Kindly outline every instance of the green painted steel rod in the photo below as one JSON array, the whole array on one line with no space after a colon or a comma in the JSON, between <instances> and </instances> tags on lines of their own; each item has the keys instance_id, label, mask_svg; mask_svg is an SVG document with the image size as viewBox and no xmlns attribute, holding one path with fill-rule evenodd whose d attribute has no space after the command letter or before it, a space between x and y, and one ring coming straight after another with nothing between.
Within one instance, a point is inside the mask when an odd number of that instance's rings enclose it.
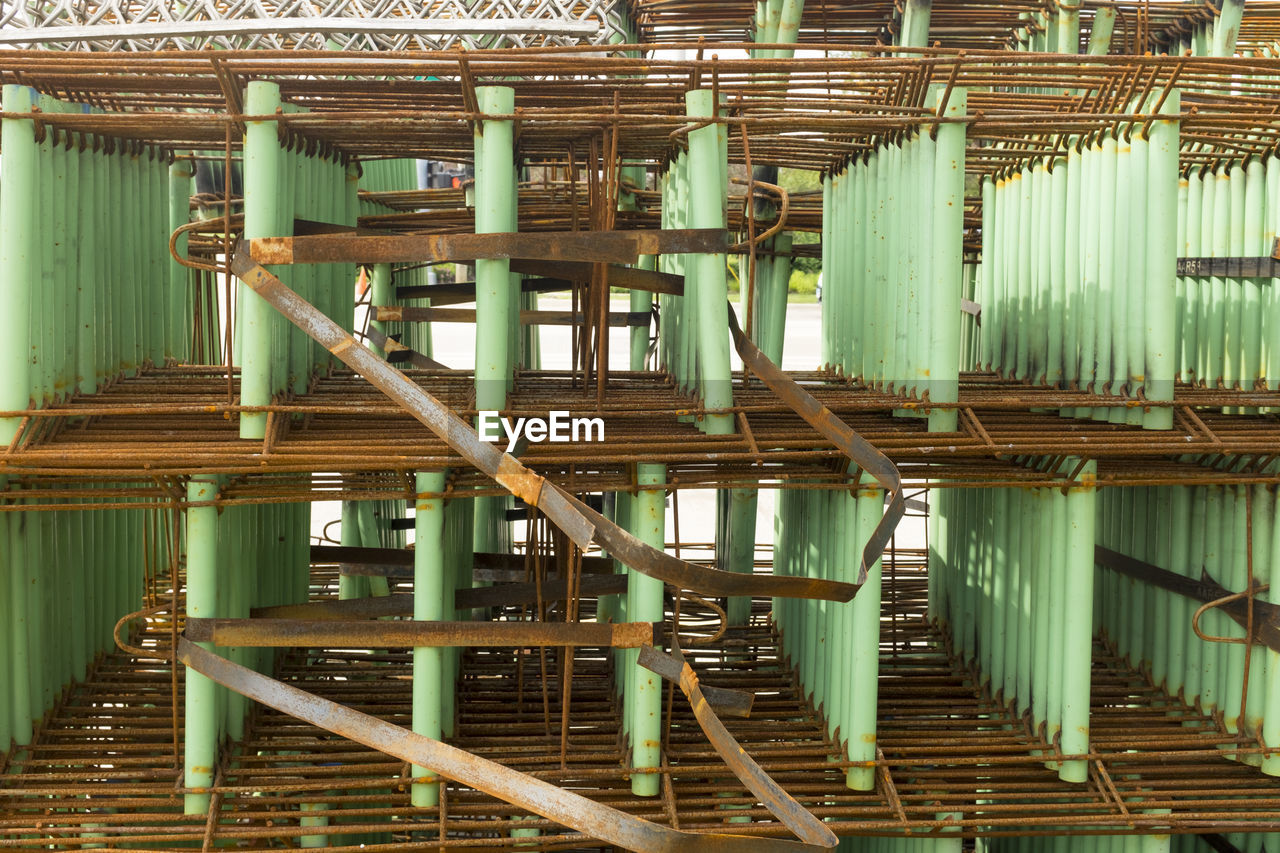
<instances>
[{"instance_id":1,"label":"green painted steel rod","mask_svg":"<svg viewBox=\"0 0 1280 853\"><path fill-rule=\"evenodd\" d=\"M0 374L0 404L9 411L26 409L31 403L31 337L29 321L32 288L34 284L38 224L32 215L36 202L38 146L35 142L33 122L28 119L0 118L0 147L3 151L6 176L0 183L0 263L6 272L0 279L0 304L4 305L4 327L0 337L0 360L7 366ZM0 103L6 114L31 112L32 90L24 86L8 84L3 87ZM0 441L8 444L17 432L20 422L16 417L0 420Z\"/></svg>"},{"instance_id":2,"label":"green painted steel rod","mask_svg":"<svg viewBox=\"0 0 1280 853\"><path fill-rule=\"evenodd\" d=\"M1066 609L1063 632L1061 751L1065 754L1083 754L1089 752L1090 681L1092 662L1093 616L1091 607L1075 606ZM1095 534L1097 517L1096 462L1089 460L1080 471L1066 498L1068 527L1066 564L1074 600L1081 605L1093 600ZM1067 782L1082 783L1088 780L1088 762L1081 760L1061 762L1059 777Z\"/></svg>"},{"instance_id":3,"label":"green painted steel rod","mask_svg":"<svg viewBox=\"0 0 1280 853\"><path fill-rule=\"evenodd\" d=\"M958 122L939 125L937 132L933 179L932 291L928 300L931 312L926 329L932 329L927 388L931 399L938 402L955 402L958 398L961 317L960 303L963 262L963 225L966 128ZM957 429L957 409L930 412L928 421L930 432L951 432ZM955 119L967 113L967 91L958 87L952 91L944 109L944 116Z\"/></svg>"},{"instance_id":4,"label":"green painted steel rod","mask_svg":"<svg viewBox=\"0 0 1280 853\"><path fill-rule=\"evenodd\" d=\"M711 410L725 410L733 405L728 326L724 304L727 300L726 257L723 253L693 255L690 262L697 268L698 355L704 406ZM692 184L690 196L690 226L694 228L722 228L726 227L725 202L725 186L721 183L722 159L716 124L689 132L689 171ZM712 90L701 89L686 92L686 112L689 118L710 118L718 113ZM734 430L734 417L727 413L713 413L705 416L704 429L709 434L731 434Z\"/></svg>"},{"instance_id":5,"label":"green painted steel rod","mask_svg":"<svg viewBox=\"0 0 1280 853\"><path fill-rule=\"evenodd\" d=\"M660 766L662 733L661 713L663 692L661 678L637 664L634 656L628 656L632 675L630 689L623 700L630 706L632 766L636 768L655 768ZM641 487L633 501L634 534L644 543L660 549L665 546L665 492L661 487L666 481L666 466L658 464L642 464L637 467L637 485ZM657 621L663 620L663 584L659 581L629 570L627 600L627 619ZM661 778L656 774L636 774L631 779L632 793L639 796L657 796Z\"/></svg>"},{"instance_id":6,"label":"green painted steel rod","mask_svg":"<svg viewBox=\"0 0 1280 853\"><path fill-rule=\"evenodd\" d=\"M511 313L510 261L505 259L476 261L476 406L482 410L505 410L511 362L509 321ZM476 125L476 234L509 232L516 203L515 188L513 126L511 120L484 119ZM514 111L514 89L502 86L478 87L476 94L481 112L488 115L511 115Z\"/></svg>"},{"instance_id":7,"label":"green painted steel rod","mask_svg":"<svg viewBox=\"0 0 1280 853\"><path fill-rule=\"evenodd\" d=\"M876 719L881 603L882 562L878 560L868 570L868 578L852 601L840 606L851 609L853 643L842 652L851 655L849 684L850 692L845 701L849 710L848 725L843 731L851 761L872 762L876 757ZM860 486L857 491L856 504L857 532L843 561L844 570L855 571L859 543L867 541L884 511L884 493L880 489ZM863 765L850 767L846 773L846 785L853 790L869 791L875 788L875 767Z\"/></svg>"},{"instance_id":8,"label":"green painted steel rod","mask_svg":"<svg viewBox=\"0 0 1280 853\"><path fill-rule=\"evenodd\" d=\"M285 160L274 120L246 122L244 162L244 239L285 235L286 225L282 220L285 202L281 193L281 174ZM278 377L272 375L274 314L269 304L241 282L237 292L239 319L237 334L239 341L241 372L241 399L245 405L262 406L270 402ZM272 115L281 105L279 85L262 79L248 83L245 96L245 109L251 115ZM247 413L240 414L240 437L250 439L265 438L266 413Z\"/></svg>"},{"instance_id":9,"label":"green painted steel rod","mask_svg":"<svg viewBox=\"0 0 1280 853\"><path fill-rule=\"evenodd\" d=\"M445 525L443 492L446 478L445 471L416 474L414 573L414 619L418 621L438 621L444 619L445 583ZM445 682L444 649L422 647L413 649L412 727L414 732L439 740L443 734L442 693L451 690L451 681ZM439 782L426 768L414 766L411 800L415 807L432 807L439 803Z\"/></svg>"},{"instance_id":10,"label":"green painted steel rod","mask_svg":"<svg viewBox=\"0 0 1280 853\"><path fill-rule=\"evenodd\" d=\"M220 486L216 478L192 478L188 485L187 496L189 501L209 505L188 507L186 511L187 575L186 613L189 618L213 618L219 615L218 606L218 508L211 504ZM219 688L211 679L188 668L185 672L184 715L184 786L193 789L207 788L213 784L219 738L217 707ZM197 790L184 796L184 813L203 814L209 810L210 794ZM203 643L201 648L212 649L212 644Z\"/></svg>"}]
</instances>

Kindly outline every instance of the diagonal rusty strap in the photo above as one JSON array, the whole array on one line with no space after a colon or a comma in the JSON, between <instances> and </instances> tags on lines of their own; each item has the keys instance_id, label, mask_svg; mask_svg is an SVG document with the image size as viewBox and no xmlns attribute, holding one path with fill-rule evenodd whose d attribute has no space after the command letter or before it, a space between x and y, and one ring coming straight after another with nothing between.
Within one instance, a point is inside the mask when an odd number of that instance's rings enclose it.
<instances>
[{"instance_id":1,"label":"diagonal rusty strap","mask_svg":"<svg viewBox=\"0 0 1280 853\"><path fill-rule=\"evenodd\" d=\"M351 335L250 258L243 240L230 265L235 275L302 330L405 409L476 468L531 505L537 507L582 550L594 540L638 572L681 588L712 596L754 596L848 601L857 592L854 584L794 576L767 576L742 574L694 564L670 556L643 543L513 457L480 440L473 426L371 351L357 344ZM864 453L873 465L877 461Z\"/></svg>"},{"instance_id":2,"label":"diagonal rusty strap","mask_svg":"<svg viewBox=\"0 0 1280 853\"><path fill-rule=\"evenodd\" d=\"M806 816L830 837L817 844L780 839L719 834L688 833L655 824L473 754L343 706L231 662L184 639L179 640L178 657L188 667L257 702L358 743L419 766L606 843L641 853L811 853L836 846L835 836L805 811ZM694 704L709 715L704 699Z\"/></svg>"},{"instance_id":3,"label":"diagonal rusty strap","mask_svg":"<svg viewBox=\"0 0 1280 853\"><path fill-rule=\"evenodd\" d=\"M853 430L770 360L743 334L731 305L727 305L729 325L737 350L745 365L784 403L847 456L853 465L869 474L889 493L890 499L884 515L864 548L857 582L859 586L865 581L870 567L880 559L905 511L900 474L891 460Z\"/></svg>"},{"instance_id":4,"label":"diagonal rusty strap","mask_svg":"<svg viewBox=\"0 0 1280 853\"><path fill-rule=\"evenodd\" d=\"M796 836L816 848L835 848L840 841L830 829L779 786L740 746L713 711L702 691L696 674L684 657L679 645L678 632L672 632L672 655L680 665L679 687L689 702L700 727L720 757L749 791Z\"/></svg>"}]
</instances>

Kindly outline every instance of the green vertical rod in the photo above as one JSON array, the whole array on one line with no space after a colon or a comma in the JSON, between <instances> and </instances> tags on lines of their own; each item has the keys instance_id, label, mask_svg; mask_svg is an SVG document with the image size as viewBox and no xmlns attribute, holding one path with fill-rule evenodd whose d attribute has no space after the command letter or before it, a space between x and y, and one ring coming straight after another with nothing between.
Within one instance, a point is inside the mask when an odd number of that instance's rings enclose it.
<instances>
[{"instance_id":1,"label":"green vertical rod","mask_svg":"<svg viewBox=\"0 0 1280 853\"><path fill-rule=\"evenodd\" d=\"M691 260L697 269L698 358L701 369L704 407L713 412L705 418L705 431L709 434L731 434L734 430L734 418L731 413L719 411L729 409L733 403L726 304L727 298L726 258L723 253L694 255ZM690 176L693 183L690 202L691 228L726 228L725 187L721 185L721 160L717 124L712 124L689 133ZM686 92L686 111L689 119L713 118L717 114L712 90L700 89Z\"/></svg>"},{"instance_id":2,"label":"green vertical rod","mask_svg":"<svg viewBox=\"0 0 1280 853\"><path fill-rule=\"evenodd\" d=\"M444 551L444 504L445 472L416 474L414 573L414 621L438 621L444 619L445 570ZM439 740L443 734L442 694L446 689L443 649L416 646L413 650L412 725L414 733ZM411 803L418 808L436 806L439 801L439 779L426 768L415 765L412 770L414 780L411 791Z\"/></svg>"},{"instance_id":3,"label":"green vertical rod","mask_svg":"<svg viewBox=\"0 0 1280 853\"><path fill-rule=\"evenodd\" d=\"M963 230L966 128L963 123L943 123L937 129L933 181L932 296L929 301L931 308L932 341L927 387L933 402L957 402L960 365L961 291L963 265ZM957 428L957 409L931 411L927 425L930 432L954 432ZM955 119L967 113L967 91L961 87L952 91L943 111L944 118Z\"/></svg>"},{"instance_id":4,"label":"green vertical rod","mask_svg":"<svg viewBox=\"0 0 1280 853\"><path fill-rule=\"evenodd\" d=\"M344 547L359 547L361 543L361 537L359 528L358 503L353 501L343 501L341 508L340 535L340 544ZM354 575L340 574L339 579L339 599L344 600L364 597L365 593L364 577Z\"/></svg>"},{"instance_id":5,"label":"green vertical rod","mask_svg":"<svg viewBox=\"0 0 1280 853\"><path fill-rule=\"evenodd\" d=\"M186 348L190 293L190 271L175 260L169 258L169 281L167 333L168 337L167 356L184 362L188 355ZM172 163L169 167L169 227L170 233L190 221L190 201L194 171L194 163L188 159ZM178 238L175 248L178 255L185 257L188 237L184 234ZM82 371L82 392L85 384L95 382L90 368Z\"/></svg>"},{"instance_id":6,"label":"green vertical rod","mask_svg":"<svg viewBox=\"0 0 1280 853\"><path fill-rule=\"evenodd\" d=\"M1229 57L1234 55L1244 8L1246 0L1222 0L1217 20L1213 24L1212 38L1209 55L1215 57Z\"/></svg>"},{"instance_id":7,"label":"green vertical rod","mask_svg":"<svg viewBox=\"0 0 1280 853\"><path fill-rule=\"evenodd\" d=\"M845 703L849 710L848 725L844 731L850 762L867 762L861 766L851 766L846 773L846 784L850 789L864 791L874 790L875 781L876 717L880 629L882 562L878 559L868 568L867 579L851 603L836 606L850 608L852 643L841 652L851 655L848 685L851 695L846 696ZM860 563L862 544L869 540L884 510L884 494L881 489L859 484L856 501L857 535L849 538L851 546L842 555L845 568L855 573Z\"/></svg>"},{"instance_id":8,"label":"green vertical rod","mask_svg":"<svg viewBox=\"0 0 1280 853\"><path fill-rule=\"evenodd\" d=\"M1066 610L1063 629L1061 752L1068 755L1084 754L1089 751L1090 680L1092 658L1093 615L1090 604L1093 600L1094 559L1097 507L1096 462L1088 461L1067 493L1067 545L1066 564L1073 597L1078 604ZM1082 783L1088 780L1088 760L1062 761L1058 775L1064 781Z\"/></svg>"},{"instance_id":9,"label":"green vertical rod","mask_svg":"<svg viewBox=\"0 0 1280 853\"><path fill-rule=\"evenodd\" d=\"M184 786L197 791L184 795L184 814L206 814L210 804L210 794L202 791L213 784L219 736L217 717L217 686L213 680L191 669L185 669ZM188 618L213 618L217 616L218 510L213 504L219 485L216 478L192 478L188 484L187 497L192 504L207 504L187 507L187 579L186 612ZM199 643L202 648L212 650L212 643Z\"/></svg>"},{"instance_id":10,"label":"green vertical rod","mask_svg":"<svg viewBox=\"0 0 1280 853\"><path fill-rule=\"evenodd\" d=\"M1152 401L1169 401L1173 399L1174 379L1178 366L1176 329L1177 305L1169 297L1176 279L1176 251L1169 251L1169 246L1176 243L1178 223L1180 124L1176 119L1160 118L1152 123L1149 133L1146 219L1147 223L1146 244L1145 348L1145 396ZM1170 407L1154 407L1143 414L1142 425L1145 429L1172 429L1174 410ZM1160 109L1160 116L1177 116L1181 113L1180 92L1174 89Z\"/></svg>"},{"instance_id":11,"label":"green vertical rod","mask_svg":"<svg viewBox=\"0 0 1280 853\"><path fill-rule=\"evenodd\" d=\"M903 11L899 45L909 47L928 47L932 0L906 0Z\"/></svg>"},{"instance_id":12,"label":"green vertical rod","mask_svg":"<svg viewBox=\"0 0 1280 853\"><path fill-rule=\"evenodd\" d=\"M1093 56L1107 55L1110 51L1110 46L1116 18L1116 8L1109 6L1095 7L1092 27L1086 53Z\"/></svg>"},{"instance_id":13,"label":"green vertical rod","mask_svg":"<svg viewBox=\"0 0 1280 853\"><path fill-rule=\"evenodd\" d=\"M244 155L244 238L249 239L284 235L285 227L281 221L285 203L280 191L284 153L278 137L277 121L246 121ZM264 406L270 403L276 378L272 374L272 341L273 311L266 301L241 282L237 294L240 317L238 328L241 360L241 403L248 406ZM281 105L279 85L268 81L256 80L248 84L245 99L245 111L251 115L274 115ZM266 414L261 412L245 412L240 414L240 438L264 439L266 426Z\"/></svg>"},{"instance_id":14,"label":"green vertical rod","mask_svg":"<svg viewBox=\"0 0 1280 853\"><path fill-rule=\"evenodd\" d=\"M632 766L636 768L658 768L661 763L661 709L663 689L660 678L651 672L638 666L631 657L632 679L624 700L630 708L632 757ZM665 491L660 487L666 483L666 467L660 464L640 464L637 468L637 484L640 488L633 503L634 535L644 543L660 550L665 547ZM629 569L627 603L629 621L659 622L663 620L663 582ZM656 796L659 792L661 777L657 774L636 774L631 777L632 793L638 796Z\"/></svg>"},{"instance_id":15,"label":"green vertical rod","mask_svg":"<svg viewBox=\"0 0 1280 853\"><path fill-rule=\"evenodd\" d=\"M37 241L37 221L33 215L36 201L37 155L33 123L31 119L5 118L0 121L0 147L3 151L5 178L0 183L0 264L6 272L0 279L0 305L4 306L4 325L0 340L0 362L6 366L0 373L0 408L7 410L24 410L31 404L31 338L29 321ZM28 113L32 106L32 89L9 83L3 87L0 104L6 114ZM7 418L0 422L0 441L7 445L18 431L20 418Z\"/></svg>"},{"instance_id":16,"label":"green vertical rod","mask_svg":"<svg viewBox=\"0 0 1280 853\"><path fill-rule=\"evenodd\" d=\"M510 261L506 259L482 259L476 261L476 301L477 311L475 373L476 403L478 409L497 411L506 407L508 377L511 371L510 334ZM475 207L476 233L502 233L510 230L511 217L516 205L516 190L513 168L514 157L513 124L511 120L485 120L477 123L476 144L476 202ZM511 87L489 86L476 89L480 110L483 114L510 115L514 113L514 91Z\"/></svg>"}]
</instances>

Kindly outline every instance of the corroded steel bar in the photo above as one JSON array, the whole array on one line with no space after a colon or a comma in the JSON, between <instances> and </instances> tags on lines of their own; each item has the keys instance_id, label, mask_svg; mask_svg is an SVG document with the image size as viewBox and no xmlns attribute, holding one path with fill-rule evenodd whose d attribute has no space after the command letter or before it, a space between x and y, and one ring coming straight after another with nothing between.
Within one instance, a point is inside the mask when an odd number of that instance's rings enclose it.
<instances>
[{"instance_id":1,"label":"corroded steel bar","mask_svg":"<svg viewBox=\"0 0 1280 853\"><path fill-rule=\"evenodd\" d=\"M835 846L836 838L818 822L821 833L805 832L823 839L819 844L735 835L686 833L644 820L452 746L406 730L242 667L182 639L177 654L183 664L258 702L339 735L420 766L603 841L641 853L765 853L829 849ZM700 699L694 706L714 718L697 688L696 677L681 679L690 683L689 692Z\"/></svg>"},{"instance_id":2,"label":"corroded steel bar","mask_svg":"<svg viewBox=\"0 0 1280 853\"><path fill-rule=\"evenodd\" d=\"M1203 570L1199 579L1182 575L1099 545L1095 549L1095 561L1102 566L1204 604L1229 597L1234 594ZM1253 617L1253 642L1280 652L1280 606L1256 597L1252 603ZM1247 630L1249 622L1249 603L1244 598L1220 604L1216 608Z\"/></svg>"},{"instance_id":3,"label":"corroded steel bar","mask_svg":"<svg viewBox=\"0 0 1280 853\"><path fill-rule=\"evenodd\" d=\"M682 588L710 595L751 595L849 600L857 592L854 585L807 578L742 575L688 563L645 545L513 457L480 440L473 428L446 406L368 350L357 345L351 336L247 256L243 242L232 262L232 272L300 328L380 390L397 401L466 460L516 496L537 507L578 546L584 549L595 539L634 569ZM877 452L865 458L875 466L880 456Z\"/></svg>"},{"instance_id":4,"label":"corroded steel bar","mask_svg":"<svg viewBox=\"0 0 1280 853\"><path fill-rule=\"evenodd\" d=\"M379 305L374 308L375 319L382 322L434 322L475 324L477 315L476 309L400 306L396 305L386 306ZM541 310L521 310L519 314L520 323L528 325L579 325L583 322L584 314L565 311ZM636 326L647 326L652 318L649 312L612 311L607 314L608 324L613 327Z\"/></svg>"},{"instance_id":5,"label":"corroded steel bar","mask_svg":"<svg viewBox=\"0 0 1280 853\"><path fill-rule=\"evenodd\" d=\"M540 261L568 261L634 264L642 254L677 254L725 251L728 245L728 231L713 228L688 230L415 235L362 235L337 233L296 237L263 237L250 240L250 257L261 264L362 263L391 263L433 261L471 261L483 259L522 259Z\"/></svg>"},{"instance_id":6,"label":"corroded steel bar","mask_svg":"<svg viewBox=\"0 0 1280 853\"><path fill-rule=\"evenodd\" d=\"M896 465L879 450L853 430L774 364L743 334L732 307L727 305L730 332L743 363L763 381L766 386L819 433L830 440L848 457L852 464L872 476L888 493L889 500L885 513L864 548L858 578L859 585L865 581L871 566L881 557L905 511L901 479Z\"/></svg>"},{"instance_id":7,"label":"corroded steel bar","mask_svg":"<svg viewBox=\"0 0 1280 853\"><path fill-rule=\"evenodd\" d=\"M541 646L638 648L653 643L657 625L645 622L617 623L577 623L505 621L501 622L397 621L344 621L271 618L229 619L187 619L185 637L194 642L208 642L220 647L347 647L400 648L404 647Z\"/></svg>"}]
</instances>

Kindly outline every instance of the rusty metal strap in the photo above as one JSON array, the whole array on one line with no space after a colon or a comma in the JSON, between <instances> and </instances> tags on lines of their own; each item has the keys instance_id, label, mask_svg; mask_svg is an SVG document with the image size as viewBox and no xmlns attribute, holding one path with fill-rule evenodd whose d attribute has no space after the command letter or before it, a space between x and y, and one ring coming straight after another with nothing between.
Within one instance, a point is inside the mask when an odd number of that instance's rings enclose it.
<instances>
[{"instance_id":1,"label":"rusty metal strap","mask_svg":"<svg viewBox=\"0 0 1280 853\"><path fill-rule=\"evenodd\" d=\"M748 691L716 687L708 685L700 687L708 702L718 714L745 718L750 716L754 701L754 694ZM663 652L651 646L641 646L638 655L638 663L671 683L679 685L684 665L672 655Z\"/></svg>"},{"instance_id":2,"label":"rusty metal strap","mask_svg":"<svg viewBox=\"0 0 1280 853\"><path fill-rule=\"evenodd\" d=\"M776 817L799 838L816 848L829 849L838 846L839 840L827 826L780 787L740 746L713 711L696 675L684 657L679 645L678 634L672 637L672 656L680 668L678 683L681 690L691 705L696 721L720 757L744 786Z\"/></svg>"},{"instance_id":3,"label":"rusty metal strap","mask_svg":"<svg viewBox=\"0 0 1280 853\"><path fill-rule=\"evenodd\" d=\"M457 262L484 259L517 259L632 264L645 254L724 253L728 248L728 232L723 229L668 229L660 230L460 234L371 234L352 231L290 237L268 237L251 239L249 254L254 261L265 264L354 263L362 264L437 261Z\"/></svg>"},{"instance_id":4,"label":"rusty metal strap","mask_svg":"<svg viewBox=\"0 0 1280 853\"><path fill-rule=\"evenodd\" d=\"M577 622L478 621L344 621L279 618L187 618L185 636L194 642L210 642L219 647L285 647L316 648L504 647L544 646L636 648L653 644L658 625L647 622L609 623Z\"/></svg>"},{"instance_id":5,"label":"rusty metal strap","mask_svg":"<svg viewBox=\"0 0 1280 853\"><path fill-rule=\"evenodd\" d=\"M403 345L374 328L370 327L365 333L366 339L375 346L386 352L390 361L405 361L417 368L431 370L449 370L448 366L441 363L409 347Z\"/></svg>"},{"instance_id":6,"label":"rusty metal strap","mask_svg":"<svg viewBox=\"0 0 1280 853\"><path fill-rule=\"evenodd\" d=\"M772 362L743 334L732 306L727 305L730 329L738 352L743 362L778 398L850 459L852 465L868 474L888 492L889 500L884 514L864 548L859 571L858 584L865 582L870 566L880 559L905 511L905 503L899 471L891 460L847 425Z\"/></svg>"},{"instance_id":7,"label":"rusty metal strap","mask_svg":"<svg viewBox=\"0 0 1280 853\"><path fill-rule=\"evenodd\" d=\"M835 842L816 845L780 839L717 834L688 833L655 824L460 749L343 706L224 659L184 638L179 640L178 657L184 665L257 702L338 735L428 770L606 843L640 853L795 853L833 847Z\"/></svg>"},{"instance_id":8,"label":"rusty metal strap","mask_svg":"<svg viewBox=\"0 0 1280 853\"><path fill-rule=\"evenodd\" d=\"M1098 565L1204 604L1216 603L1217 608L1247 631L1249 618L1248 611L1247 592L1233 593L1224 587L1202 569L1201 579L1185 576L1102 546L1095 546L1095 561ZM1280 651L1280 606L1255 598L1253 605L1253 643L1265 646L1275 651Z\"/></svg>"},{"instance_id":9,"label":"rusty metal strap","mask_svg":"<svg viewBox=\"0 0 1280 853\"><path fill-rule=\"evenodd\" d=\"M642 574L706 595L750 595L787 598L792 597L847 601L856 593L856 585L819 579L740 574L686 562L648 546L492 444L481 441L473 426L371 351L357 344L352 336L249 257L243 240L230 265L234 274L302 330L419 420L470 464L531 505L537 507L582 550L597 540L615 557ZM871 454L863 454L870 463L878 464ZM896 470L889 462L889 469L896 479ZM896 504L901 515L901 499Z\"/></svg>"}]
</instances>

